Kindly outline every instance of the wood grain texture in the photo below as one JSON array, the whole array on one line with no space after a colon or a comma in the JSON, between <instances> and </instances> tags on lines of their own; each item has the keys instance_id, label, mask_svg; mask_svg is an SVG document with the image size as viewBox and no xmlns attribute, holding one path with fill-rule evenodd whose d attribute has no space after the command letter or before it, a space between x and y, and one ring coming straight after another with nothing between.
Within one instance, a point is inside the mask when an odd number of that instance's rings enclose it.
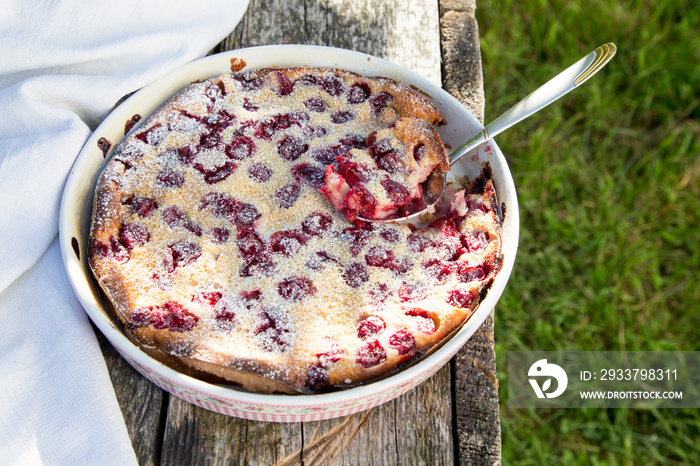
<instances>
[{"instance_id":1,"label":"wood grain texture","mask_svg":"<svg viewBox=\"0 0 700 466\"><path fill-rule=\"evenodd\" d=\"M155 465L160 464L160 454L162 442L162 417L169 395L142 376L123 359L102 334L95 328L96 335L106 361L111 380L119 403L136 456L140 465Z\"/></svg>"},{"instance_id":2,"label":"wood grain texture","mask_svg":"<svg viewBox=\"0 0 700 466\"><path fill-rule=\"evenodd\" d=\"M501 436L499 404L494 345L494 322L492 313L482 326L458 353L451 363L454 371L454 394L456 446L459 464L493 465L501 463ZM440 19L443 50L443 88L467 106L478 119L483 122L485 101L484 97L478 26L475 16L476 0L442 0L440 4Z\"/></svg>"}]
</instances>

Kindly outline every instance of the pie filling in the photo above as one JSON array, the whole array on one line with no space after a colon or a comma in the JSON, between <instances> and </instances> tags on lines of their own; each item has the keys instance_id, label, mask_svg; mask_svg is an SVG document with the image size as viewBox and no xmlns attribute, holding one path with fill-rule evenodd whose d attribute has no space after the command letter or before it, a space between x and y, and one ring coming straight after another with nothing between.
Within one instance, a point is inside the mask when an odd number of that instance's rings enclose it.
<instances>
[{"instance_id":1,"label":"pie filling","mask_svg":"<svg viewBox=\"0 0 700 466\"><path fill-rule=\"evenodd\" d=\"M390 218L421 202L421 184L432 171L449 169L445 149L434 127L442 118L438 109L422 95L391 79L363 76L343 70L301 67L228 74L191 84L133 129L115 148L97 184L89 251L90 266L128 336L150 354L187 372L204 374L260 392L316 393L369 382L408 364L444 340L471 315L501 267L500 217L488 169L441 209L427 228L417 229L404 225L364 223L359 218Z\"/></svg>"}]
</instances>

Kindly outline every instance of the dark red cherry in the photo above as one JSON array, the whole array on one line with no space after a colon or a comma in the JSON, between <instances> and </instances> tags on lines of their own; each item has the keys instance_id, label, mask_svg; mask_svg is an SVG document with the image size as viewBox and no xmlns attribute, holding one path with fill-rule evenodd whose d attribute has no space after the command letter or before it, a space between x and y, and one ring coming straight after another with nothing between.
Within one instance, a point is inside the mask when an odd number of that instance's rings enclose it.
<instances>
[{"instance_id":1,"label":"dark red cherry","mask_svg":"<svg viewBox=\"0 0 700 466\"><path fill-rule=\"evenodd\" d=\"M283 208L289 208L295 203L299 196L301 191L301 186L296 183L291 183L284 186L274 193L274 197L275 201Z\"/></svg>"},{"instance_id":2,"label":"dark red cherry","mask_svg":"<svg viewBox=\"0 0 700 466\"><path fill-rule=\"evenodd\" d=\"M143 224L137 223L129 223L121 225L118 236L121 244L129 250L133 250L137 247L142 246L150 240L150 235L147 229Z\"/></svg>"},{"instance_id":3,"label":"dark red cherry","mask_svg":"<svg viewBox=\"0 0 700 466\"><path fill-rule=\"evenodd\" d=\"M289 95L293 89L293 83L289 77L279 71L275 71L273 75L276 81L274 85L275 91L277 95L281 97Z\"/></svg>"},{"instance_id":4,"label":"dark red cherry","mask_svg":"<svg viewBox=\"0 0 700 466\"><path fill-rule=\"evenodd\" d=\"M221 166L216 166L211 169L207 169L201 164L195 164L194 168L204 175L204 181L208 184L215 184L226 179L236 170L237 166L234 162L228 161Z\"/></svg>"},{"instance_id":5,"label":"dark red cherry","mask_svg":"<svg viewBox=\"0 0 700 466\"><path fill-rule=\"evenodd\" d=\"M185 182L185 178L183 174L172 169L164 169L158 173L156 179L157 183L167 188L177 188L182 186Z\"/></svg>"},{"instance_id":6,"label":"dark red cherry","mask_svg":"<svg viewBox=\"0 0 700 466\"><path fill-rule=\"evenodd\" d=\"M304 101L305 107L311 111L319 113L326 111L327 107L327 103L322 98L318 97L312 97Z\"/></svg>"},{"instance_id":7,"label":"dark red cherry","mask_svg":"<svg viewBox=\"0 0 700 466\"><path fill-rule=\"evenodd\" d=\"M124 204L131 206L131 212L136 214L140 217L144 218L149 216L153 210L158 208L157 202L153 199L146 197L131 197L125 201L124 200Z\"/></svg>"},{"instance_id":8,"label":"dark red cherry","mask_svg":"<svg viewBox=\"0 0 700 466\"><path fill-rule=\"evenodd\" d=\"M325 136L327 133L327 129L321 126L315 125L307 125L302 128L302 134L306 137L310 139L319 138Z\"/></svg>"},{"instance_id":9,"label":"dark red cherry","mask_svg":"<svg viewBox=\"0 0 700 466\"><path fill-rule=\"evenodd\" d=\"M187 266L197 260L202 255L201 247L195 243L183 241L179 241L168 246L169 254L166 254L165 264L168 271L171 272L175 270L175 268Z\"/></svg>"},{"instance_id":10,"label":"dark red cherry","mask_svg":"<svg viewBox=\"0 0 700 466\"><path fill-rule=\"evenodd\" d=\"M301 224L302 231L308 235L315 236L319 236L329 230L333 222L333 218L329 214L321 212L312 212Z\"/></svg>"},{"instance_id":11,"label":"dark red cherry","mask_svg":"<svg viewBox=\"0 0 700 466\"><path fill-rule=\"evenodd\" d=\"M371 88L367 82L359 82L352 85L348 91L347 97L346 99L348 103L353 104L358 104L364 102L371 94Z\"/></svg>"},{"instance_id":12,"label":"dark red cherry","mask_svg":"<svg viewBox=\"0 0 700 466\"><path fill-rule=\"evenodd\" d=\"M267 182L272 176L272 170L265 165L265 164L261 162L257 162L250 165L248 169L248 174L250 178L257 182L262 183Z\"/></svg>"},{"instance_id":13,"label":"dark red cherry","mask_svg":"<svg viewBox=\"0 0 700 466\"><path fill-rule=\"evenodd\" d=\"M357 353L356 362L365 368L369 368L378 365L386 360L386 351L381 345L378 340L374 340L364 344L364 345L360 347Z\"/></svg>"},{"instance_id":14,"label":"dark red cherry","mask_svg":"<svg viewBox=\"0 0 700 466\"><path fill-rule=\"evenodd\" d=\"M107 139L103 137L100 137L97 142L98 148L102 151L103 157L105 157L109 150L111 146L111 142Z\"/></svg>"},{"instance_id":15,"label":"dark red cherry","mask_svg":"<svg viewBox=\"0 0 700 466\"><path fill-rule=\"evenodd\" d=\"M162 210L161 216L164 222L171 228L182 227L198 236L202 236L202 230L201 226L187 218L186 214L177 207L175 206L170 206Z\"/></svg>"},{"instance_id":16,"label":"dark red cherry","mask_svg":"<svg viewBox=\"0 0 700 466\"><path fill-rule=\"evenodd\" d=\"M346 87L342 78L338 76L333 75L325 77L321 81L321 85L322 89L332 96L339 96L345 91Z\"/></svg>"},{"instance_id":17,"label":"dark red cherry","mask_svg":"<svg viewBox=\"0 0 700 466\"><path fill-rule=\"evenodd\" d=\"M395 261L395 256L393 251L387 249L381 246L376 245L370 247L365 254L365 260L368 265L377 267L388 268L392 267Z\"/></svg>"},{"instance_id":18,"label":"dark red cherry","mask_svg":"<svg viewBox=\"0 0 700 466\"><path fill-rule=\"evenodd\" d=\"M256 144L250 137L244 136L234 136L225 148L225 153L231 159L240 161L250 157L255 154L256 148Z\"/></svg>"},{"instance_id":19,"label":"dark red cherry","mask_svg":"<svg viewBox=\"0 0 700 466\"><path fill-rule=\"evenodd\" d=\"M315 294L317 290L312 281L309 277L292 276L279 283L277 287L278 294L284 299L295 302L303 300Z\"/></svg>"},{"instance_id":20,"label":"dark red cherry","mask_svg":"<svg viewBox=\"0 0 700 466\"><path fill-rule=\"evenodd\" d=\"M228 242L230 234L230 231L225 227L213 227L210 231L212 238L212 242L218 244L222 244Z\"/></svg>"},{"instance_id":21,"label":"dark red cherry","mask_svg":"<svg viewBox=\"0 0 700 466\"><path fill-rule=\"evenodd\" d=\"M350 287L357 288L361 286L369 280L369 275L366 266L358 262L353 262L346 266L344 271L343 276L346 282Z\"/></svg>"},{"instance_id":22,"label":"dark red cherry","mask_svg":"<svg viewBox=\"0 0 700 466\"><path fill-rule=\"evenodd\" d=\"M244 258L247 258L251 256L257 256L263 253L267 249L267 245L263 238L257 233L251 230L246 230L244 229L237 234L236 243L240 251Z\"/></svg>"},{"instance_id":23,"label":"dark red cherry","mask_svg":"<svg viewBox=\"0 0 700 466\"><path fill-rule=\"evenodd\" d=\"M252 72L247 72L245 73L235 73L231 76L241 84L243 91L254 91L260 89L264 84L264 76L258 76Z\"/></svg>"},{"instance_id":24,"label":"dark red cherry","mask_svg":"<svg viewBox=\"0 0 700 466\"><path fill-rule=\"evenodd\" d=\"M414 336L405 328L401 328L389 338L389 345L393 348L397 350L400 355L405 355L414 352L416 344Z\"/></svg>"},{"instance_id":25,"label":"dark red cherry","mask_svg":"<svg viewBox=\"0 0 700 466\"><path fill-rule=\"evenodd\" d=\"M292 167L291 172L294 179L299 183L308 185L315 188L320 188L323 186L325 179L325 170L321 167L307 163L300 163Z\"/></svg>"},{"instance_id":26,"label":"dark red cherry","mask_svg":"<svg viewBox=\"0 0 700 466\"><path fill-rule=\"evenodd\" d=\"M222 292L217 290L203 290L193 295L192 300L194 302L211 306L215 306L222 297Z\"/></svg>"},{"instance_id":27,"label":"dark red cherry","mask_svg":"<svg viewBox=\"0 0 700 466\"><path fill-rule=\"evenodd\" d=\"M415 161L420 162L426 154L427 150L424 144L420 143L414 147L413 156Z\"/></svg>"},{"instance_id":28,"label":"dark red cherry","mask_svg":"<svg viewBox=\"0 0 700 466\"><path fill-rule=\"evenodd\" d=\"M390 200L397 205L401 205L401 206L409 204L411 199L410 194L407 188L403 185L397 182L390 179L386 178L381 183L385 190Z\"/></svg>"},{"instance_id":29,"label":"dark red cherry","mask_svg":"<svg viewBox=\"0 0 700 466\"><path fill-rule=\"evenodd\" d=\"M385 91L383 91L371 97L369 101L371 107L374 113L380 113L383 109L387 107L390 102L393 101L393 96Z\"/></svg>"},{"instance_id":30,"label":"dark red cherry","mask_svg":"<svg viewBox=\"0 0 700 466\"><path fill-rule=\"evenodd\" d=\"M297 159L309 149L308 144L299 138L291 135L287 135L277 143L278 154L284 159L288 161L294 161Z\"/></svg>"},{"instance_id":31,"label":"dark red cherry","mask_svg":"<svg viewBox=\"0 0 700 466\"><path fill-rule=\"evenodd\" d=\"M331 115L331 119L332 123L339 124L347 123L348 122L354 119L354 115L352 112L346 111L341 111L334 113Z\"/></svg>"},{"instance_id":32,"label":"dark red cherry","mask_svg":"<svg viewBox=\"0 0 700 466\"><path fill-rule=\"evenodd\" d=\"M386 326L384 320L377 316L370 316L359 322L357 329L357 335L361 340L366 340L375 336L381 333L385 330Z\"/></svg>"},{"instance_id":33,"label":"dark red cherry","mask_svg":"<svg viewBox=\"0 0 700 466\"><path fill-rule=\"evenodd\" d=\"M280 253L288 256L297 253L308 241L308 236L300 230L288 230L284 231L279 231L272 234L270 238L270 244L273 252Z\"/></svg>"},{"instance_id":34,"label":"dark red cherry","mask_svg":"<svg viewBox=\"0 0 700 466\"><path fill-rule=\"evenodd\" d=\"M141 307L133 310L130 316L129 324L135 327L152 326L157 329L162 330L168 330L176 332L184 332L191 331L199 321L199 317L192 313L177 302L167 302L161 306L156 307L152 306L146 307Z\"/></svg>"},{"instance_id":35,"label":"dark red cherry","mask_svg":"<svg viewBox=\"0 0 700 466\"><path fill-rule=\"evenodd\" d=\"M467 291L457 290L453 290L449 295L446 301L449 304L455 307L462 308L470 308L477 296L477 293L471 290Z\"/></svg>"},{"instance_id":36,"label":"dark red cherry","mask_svg":"<svg viewBox=\"0 0 700 466\"><path fill-rule=\"evenodd\" d=\"M213 315L216 329L221 331L228 332L232 331L236 326L238 322L235 312L231 310L226 306L222 306L214 311Z\"/></svg>"}]
</instances>

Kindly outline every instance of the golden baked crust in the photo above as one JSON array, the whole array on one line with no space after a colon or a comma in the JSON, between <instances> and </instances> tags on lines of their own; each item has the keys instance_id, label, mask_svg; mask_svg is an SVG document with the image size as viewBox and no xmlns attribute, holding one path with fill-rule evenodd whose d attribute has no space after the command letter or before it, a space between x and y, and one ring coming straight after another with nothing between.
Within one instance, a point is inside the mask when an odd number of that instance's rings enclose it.
<instances>
[{"instance_id":1,"label":"golden baked crust","mask_svg":"<svg viewBox=\"0 0 700 466\"><path fill-rule=\"evenodd\" d=\"M430 227L415 231L404 225L354 225L321 194L329 169L354 152L364 152L385 135L414 150L418 143L432 148L432 165L446 169L442 143L432 127L442 119L439 110L423 96L394 81L334 69L290 68L228 74L190 85L136 127L114 150L96 186L88 261L127 335L150 355L184 372L215 377L260 392L313 393L366 383L411 362L441 342L469 317L500 268L500 219L491 180L483 178L458 195Z\"/></svg>"}]
</instances>

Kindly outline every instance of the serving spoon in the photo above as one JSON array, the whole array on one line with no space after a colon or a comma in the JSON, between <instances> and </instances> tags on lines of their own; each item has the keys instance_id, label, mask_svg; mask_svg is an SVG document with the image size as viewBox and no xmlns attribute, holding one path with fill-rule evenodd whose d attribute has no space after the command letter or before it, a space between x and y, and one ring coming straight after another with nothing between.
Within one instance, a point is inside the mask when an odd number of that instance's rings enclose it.
<instances>
[{"instance_id":1,"label":"serving spoon","mask_svg":"<svg viewBox=\"0 0 700 466\"><path fill-rule=\"evenodd\" d=\"M534 91L497 118L466 142L454 150L450 155L450 167L468 153L479 146L502 132L555 101L582 84L604 67L614 56L617 49L614 43L606 43L585 56ZM367 219L359 217L361 221L380 223L401 223L413 220L429 211L443 196L447 182L447 172L434 172L424 184L424 198L427 206L421 210L402 217L386 219Z\"/></svg>"}]
</instances>

